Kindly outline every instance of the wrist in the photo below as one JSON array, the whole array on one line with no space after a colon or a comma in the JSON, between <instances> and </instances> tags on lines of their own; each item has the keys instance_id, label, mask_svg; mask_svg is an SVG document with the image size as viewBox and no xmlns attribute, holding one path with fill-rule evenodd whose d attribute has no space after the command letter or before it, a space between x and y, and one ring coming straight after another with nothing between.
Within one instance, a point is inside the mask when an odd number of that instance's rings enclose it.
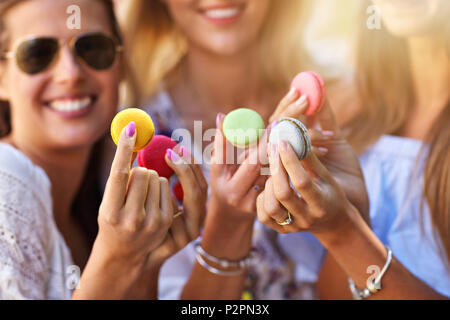
<instances>
[{"instance_id":1,"label":"wrist","mask_svg":"<svg viewBox=\"0 0 450 320\"><path fill-rule=\"evenodd\" d=\"M342 248L347 246L355 241L358 241L360 234L361 228L364 228L364 224L367 228L367 226L357 209L353 205L349 203L344 213L341 215L339 223L335 223L330 231L323 232L319 232L315 233L316 238L321 242L328 251L338 250Z\"/></svg>"},{"instance_id":2,"label":"wrist","mask_svg":"<svg viewBox=\"0 0 450 320\"><path fill-rule=\"evenodd\" d=\"M249 255L252 245L253 228L255 219L234 219L228 216L226 212L221 211L222 208L210 204L208 207L208 211L202 236L201 244L203 249L212 255L222 259L237 260L243 259Z\"/></svg>"}]
</instances>

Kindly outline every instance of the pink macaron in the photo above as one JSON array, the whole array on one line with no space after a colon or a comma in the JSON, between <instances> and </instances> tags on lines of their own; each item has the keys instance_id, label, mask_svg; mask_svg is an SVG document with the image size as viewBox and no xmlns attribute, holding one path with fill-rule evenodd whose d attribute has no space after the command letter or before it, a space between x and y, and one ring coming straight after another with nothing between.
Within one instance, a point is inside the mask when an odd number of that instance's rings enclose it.
<instances>
[{"instance_id":1,"label":"pink macaron","mask_svg":"<svg viewBox=\"0 0 450 320\"><path fill-rule=\"evenodd\" d=\"M322 78L316 73L312 71L306 71L308 72L303 72L297 75L292 81L291 88L295 88L299 92L300 96L302 95L306 95L308 100L309 105L307 110L305 113L306 116L311 116L319 112L324 105L326 93L325 84Z\"/></svg>"},{"instance_id":2,"label":"pink macaron","mask_svg":"<svg viewBox=\"0 0 450 320\"><path fill-rule=\"evenodd\" d=\"M139 151L137 157L138 165L146 168L150 170L154 170L158 173L160 177L164 177L169 179L174 173L174 172L168 165L165 160L166 150L169 149L173 149L178 143L170 138L166 136L162 135L156 135L148 146L143 150Z\"/></svg>"}]
</instances>

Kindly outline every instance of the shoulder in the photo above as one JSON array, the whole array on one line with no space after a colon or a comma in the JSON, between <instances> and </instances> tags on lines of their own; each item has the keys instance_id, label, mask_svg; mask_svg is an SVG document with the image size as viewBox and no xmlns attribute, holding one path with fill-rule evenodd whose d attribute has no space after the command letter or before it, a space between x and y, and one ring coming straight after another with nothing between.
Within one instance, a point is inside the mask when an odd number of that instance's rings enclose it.
<instances>
[{"instance_id":1,"label":"shoulder","mask_svg":"<svg viewBox=\"0 0 450 320\"><path fill-rule=\"evenodd\" d=\"M0 206L8 204L9 208L15 204L22 206L32 202L32 205L40 205L44 211L51 211L51 197L50 192L51 184L49 179L44 170L36 165L20 151L9 145L0 142Z\"/></svg>"},{"instance_id":2,"label":"shoulder","mask_svg":"<svg viewBox=\"0 0 450 320\"><path fill-rule=\"evenodd\" d=\"M0 143L0 298L43 298L45 294L45 286L49 276L49 258L53 243L54 229L50 191L50 182L44 171L35 165L20 151L8 145Z\"/></svg>"}]
</instances>

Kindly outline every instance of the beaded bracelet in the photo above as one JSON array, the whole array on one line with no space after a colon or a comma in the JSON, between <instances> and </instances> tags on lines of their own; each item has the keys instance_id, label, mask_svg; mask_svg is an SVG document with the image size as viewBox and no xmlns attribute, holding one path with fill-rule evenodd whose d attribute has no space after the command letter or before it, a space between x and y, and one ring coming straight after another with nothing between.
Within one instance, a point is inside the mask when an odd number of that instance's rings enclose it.
<instances>
[{"instance_id":1,"label":"beaded bracelet","mask_svg":"<svg viewBox=\"0 0 450 320\"><path fill-rule=\"evenodd\" d=\"M251 251L248 257L238 261L233 261L225 259L220 259L209 254L201 247L200 241L197 241L194 246L198 256L199 255L202 256L213 262L217 264L221 267L226 269L229 268L238 268L242 269L247 268L250 266L251 261L253 257L253 252Z\"/></svg>"}]
</instances>

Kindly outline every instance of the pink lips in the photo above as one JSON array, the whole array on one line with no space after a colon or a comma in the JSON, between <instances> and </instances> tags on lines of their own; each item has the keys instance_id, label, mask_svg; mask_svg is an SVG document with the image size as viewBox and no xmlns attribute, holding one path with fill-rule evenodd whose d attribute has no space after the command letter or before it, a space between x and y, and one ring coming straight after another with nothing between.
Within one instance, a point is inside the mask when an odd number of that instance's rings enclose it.
<instances>
[{"instance_id":1,"label":"pink lips","mask_svg":"<svg viewBox=\"0 0 450 320\"><path fill-rule=\"evenodd\" d=\"M219 26L224 26L232 24L238 20L242 14L243 10L243 6L241 6L222 4L224 5L217 5L205 7L200 10L200 12L205 19Z\"/></svg>"}]
</instances>

